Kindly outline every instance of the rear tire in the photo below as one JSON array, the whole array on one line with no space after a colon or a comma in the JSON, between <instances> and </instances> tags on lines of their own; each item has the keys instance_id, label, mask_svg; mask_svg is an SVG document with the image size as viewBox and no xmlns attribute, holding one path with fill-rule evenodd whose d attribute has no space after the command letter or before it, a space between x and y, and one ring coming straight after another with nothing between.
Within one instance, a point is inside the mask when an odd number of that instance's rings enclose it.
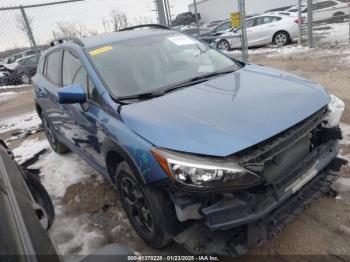
<instances>
[{"instance_id":1,"label":"rear tire","mask_svg":"<svg viewBox=\"0 0 350 262\"><path fill-rule=\"evenodd\" d=\"M61 154L65 153L69 151L69 148L59 141L53 130L51 125L44 115L41 115L42 123L47 139L48 140L53 151L54 151L59 154Z\"/></svg>"},{"instance_id":2,"label":"rear tire","mask_svg":"<svg viewBox=\"0 0 350 262\"><path fill-rule=\"evenodd\" d=\"M169 229L174 230L177 225L173 223L178 223L176 219L175 209L172 202L166 193L148 186L143 186L135 176L126 162L122 162L117 168L115 173L118 192L125 211L132 226L139 236L150 246L154 248L161 248L169 244L171 240Z\"/></svg>"},{"instance_id":3,"label":"rear tire","mask_svg":"<svg viewBox=\"0 0 350 262\"><path fill-rule=\"evenodd\" d=\"M275 34L273 37L273 44L279 46L279 47L284 46L289 44L291 40L289 33L288 33L284 31L280 31L276 33Z\"/></svg>"}]
</instances>

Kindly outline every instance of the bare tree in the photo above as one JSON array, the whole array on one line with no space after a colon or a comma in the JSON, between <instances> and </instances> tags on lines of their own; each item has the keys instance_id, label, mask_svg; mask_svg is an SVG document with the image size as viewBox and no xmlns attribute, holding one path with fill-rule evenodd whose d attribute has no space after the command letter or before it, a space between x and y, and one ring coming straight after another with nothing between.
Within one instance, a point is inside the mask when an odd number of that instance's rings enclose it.
<instances>
[{"instance_id":1,"label":"bare tree","mask_svg":"<svg viewBox=\"0 0 350 262\"><path fill-rule=\"evenodd\" d=\"M153 19L152 17L144 16L140 16L135 18L134 19L134 23L135 25L150 24L154 23Z\"/></svg>"},{"instance_id":2,"label":"bare tree","mask_svg":"<svg viewBox=\"0 0 350 262\"><path fill-rule=\"evenodd\" d=\"M109 20L105 18L103 18L102 23L104 30L105 33L110 33L112 32L111 27L111 25L110 20Z\"/></svg>"},{"instance_id":3,"label":"bare tree","mask_svg":"<svg viewBox=\"0 0 350 262\"><path fill-rule=\"evenodd\" d=\"M28 34L29 30L29 28L28 28L22 15L18 14L16 17L16 19L17 25L19 29L27 34ZM33 17L27 15L27 18L29 26L31 27L33 22Z\"/></svg>"},{"instance_id":4,"label":"bare tree","mask_svg":"<svg viewBox=\"0 0 350 262\"><path fill-rule=\"evenodd\" d=\"M27 15L27 18L28 24L30 28L28 28L28 27L25 21L23 16L19 14L16 16L16 20L18 29L19 29L25 33L26 33L27 37L29 35L29 31L32 26L33 21L33 17ZM30 37L30 42L31 46L35 46L34 45Z\"/></svg>"},{"instance_id":5,"label":"bare tree","mask_svg":"<svg viewBox=\"0 0 350 262\"><path fill-rule=\"evenodd\" d=\"M83 37L89 35L89 33L85 25L81 24L82 23L70 22L58 22L57 25L59 32L55 33L60 36L77 37Z\"/></svg>"},{"instance_id":6,"label":"bare tree","mask_svg":"<svg viewBox=\"0 0 350 262\"><path fill-rule=\"evenodd\" d=\"M129 25L128 20L128 19L125 13L119 10L115 9L116 10L112 10L111 14L110 12L111 21L113 26L113 30L116 31L117 31L126 27Z\"/></svg>"}]
</instances>

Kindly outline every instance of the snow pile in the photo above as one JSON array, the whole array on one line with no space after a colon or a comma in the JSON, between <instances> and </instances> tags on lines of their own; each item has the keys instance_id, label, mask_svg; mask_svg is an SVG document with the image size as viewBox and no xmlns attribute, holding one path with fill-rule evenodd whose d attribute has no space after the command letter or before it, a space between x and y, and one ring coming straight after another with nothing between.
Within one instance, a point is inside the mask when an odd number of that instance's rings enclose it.
<instances>
[{"instance_id":1,"label":"snow pile","mask_svg":"<svg viewBox=\"0 0 350 262\"><path fill-rule=\"evenodd\" d=\"M3 92L5 93L0 93L0 102L2 102L8 100L12 98L18 94L20 93L12 92Z\"/></svg>"},{"instance_id":2,"label":"snow pile","mask_svg":"<svg viewBox=\"0 0 350 262\"><path fill-rule=\"evenodd\" d=\"M349 42L349 22L345 22L343 23L339 23L329 24L329 28L327 25L326 29L322 30L324 26L314 27L314 31L313 31L316 45L317 44L322 44L339 45L348 44Z\"/></svg>"},{"instance_id":3,"label":"snow pile","mask_svg":"<svg viewBox=\"0 0 350 262\"><path fill-rule=\"evenodd\" d=\"M54 241L58 249L60 254L88 255L98 247L103 246L105 239L101 232L95 230L91 230L85 222L85 216L79 216L77 217L61 217L55 220L54 224L52 229L50 229L50 234Z\"/></svg>"},{"instance_id":4,"label":"snow pile","mask_svg":"<svg viewBox=\"0 0 350 262\"><path fill-rule=\"evenodd\" d=\"M64 208L61 201L64 196L66 191L71 185L85 182L95 171L90 167L74 153L68 153L63 155L59 155L51 151L47 154L42 156L39 161L29 168L41 169L41 181L51 197L55 207L56 218L52 227L49 232L51 237L58 248L59 253L63 255L86 255L93 252L102 245L105 238L98 229L89 227L89 223L85 220L86 215L82 215L77 217L66 216ZM49 144L47 140L40 140L36 139L25 141L18 147L13 150L15 158L18 162L23 162L45 148L49 149Z\"/></svg>"},{"instance_id":5,"label":"snow pile","mask_svg":"<svg viewBox=\"0 0 350 262\"><path fill-rule=\"evenodd\" d=\"M18 116L6 118L2 120L0 120L0 134L3 133L8 132L12 130L21 129L21 130L26 129L32 129L36 128L41 124L41 120L40 119L35 111L32 111L34 112L23 114Z\"/></svg>"},{"instance_id":6,"label":"snow pile","mask_svg":"<svg viewBox=\"0 0 350 262\"><path fill-rule=\"evenodd\" d=\"M30 158L37 153L44 149L49 148L49 144L47 140L43 140L36 139L32 140L27 140L22 143L21 146L14 149L13 152L14 153L16 162L20 164L24 162L26 160Z\"/></svg>"},{"instance_id":7,"label":"snow pile","mask_svg":"<svg viewBox=\"0 0 350 262\"><path fill-rule=\"evenodd\" d=\"M74 184L80 183L89 178L89 175L95 171L90 167L74 153L70 153L63 155L59 155L51 151L49 154L41 159L30 168L36 168L41 170L41 180L45 187L50 193L51 197L55 200L63 197L68 187Z\"/></svg>"}]
</instances>

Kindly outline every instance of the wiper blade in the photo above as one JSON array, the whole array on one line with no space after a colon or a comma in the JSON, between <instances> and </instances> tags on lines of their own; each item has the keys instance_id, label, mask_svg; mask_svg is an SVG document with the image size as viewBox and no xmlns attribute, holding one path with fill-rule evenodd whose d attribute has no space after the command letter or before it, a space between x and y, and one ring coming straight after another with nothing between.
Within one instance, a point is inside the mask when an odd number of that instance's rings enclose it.
<instances>
[{"instance_id":1,"label":"wiper blade","mask_svg":"<svg viewBox=\"0 0 350 262\"><path fill-rule=\"evenodd\" d=\"M163 91L155 91L153 92L143 93L135 95L125 96L118 98L118 100L125 100L138 99L149 98L158 97L163 95L166 93Z\"/></svg>"},{"instance_id":2,"label":"wiper blade","mask_svg":"<svg viewBox=\"0 0 350 262\"><path fill-rule=\"evenodd\" d=\"M193 85L204 82L209 80L209 78L216 76L227 74L235 72L235 70L228 70L224 71L218 71L200 76L192 78L188 80L175 84L165 88L164 91L164 92L168 92L176 89L185 87Z\"/></svg>"}]
</instances>

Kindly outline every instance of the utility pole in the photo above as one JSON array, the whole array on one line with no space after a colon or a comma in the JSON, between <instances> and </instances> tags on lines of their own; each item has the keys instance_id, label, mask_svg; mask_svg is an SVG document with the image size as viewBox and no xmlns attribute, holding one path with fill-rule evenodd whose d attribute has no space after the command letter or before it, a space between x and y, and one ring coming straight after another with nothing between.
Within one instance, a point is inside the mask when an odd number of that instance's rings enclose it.
<instances>
[{"instance_id":1,"label":"utility pole","mask_svg":"<svg viewBox=\"0 0 350 262\"><path fill-rule=\"evenodd\" d=\"M27 30L26 29L28 36L29 40L32 46L36 52L36 53L39 58L40 54L40 53L35 40L30 24L24 8L23 6L19 6L21 13L23 17L24 22Z\"/></svg>"},{"instance_id":2,"label":"utility pole","mask_svg":"<svg viewBox=\"0 0 350 262\"><path fill-rule=\"evenodd\" d=\"M160 24L167 26L167 20L165 11L164 4L163 0L155 0L159 21Z\"/></svg>"},{"instance_id":3,"label":"utility pole","mask_svg":"<svg viewBox=\"0 0 350 262\"><path fill-rule=\"evenodd\" d=\"M301 46L302 44L302 26L303 22L302 15L302 0L298 0L298 45Z\"/></svg>"},{"instance_id":4,"label":"utility pole","mask_svg":"<svg viewBox=\"0 0 350 262\"><path fill-rule=\"evenodd\" d=\"M307 1L308 5L307 9L308 11L308 17L307 21L308 25L308 46L309 48L313 48L313 13L312 6L313 0L309 0Z\"/></svg>"},{"instance_id":5,"label":"utility pole","mask_svg":"<svg viewBox=\"0 0 350 262\"><path fill-rule=\"evenodd\" d=\"M246 22L245 7L245 0L240 0L238 1L239 5L240 20L241 34L241 44L242 58L243 62L247 63L248 61L248 52L247 33L246 27L245 20Z\"/></svg>"},{"instance_id":6,"label":"utility pole","mask_svg":"<svg viewBox=\"0 0 350 262\"><path fill-rule=\"evenodd\" d=\"M193 0L194 5L195 17L195 22L196 24L198 37L200 37L200 32L199 25L198 16L197 5L196 0Z\"/></svg>"}]
</instances>

